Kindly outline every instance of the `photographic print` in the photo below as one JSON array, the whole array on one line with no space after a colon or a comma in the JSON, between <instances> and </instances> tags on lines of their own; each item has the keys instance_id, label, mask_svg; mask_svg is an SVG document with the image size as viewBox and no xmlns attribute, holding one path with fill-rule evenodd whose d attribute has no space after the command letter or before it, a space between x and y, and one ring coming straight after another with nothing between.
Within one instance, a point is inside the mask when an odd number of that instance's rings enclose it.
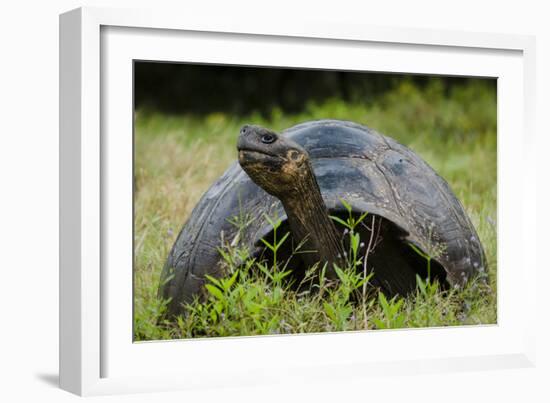
<instances>
[{"instance_id":1,"label":"photographic print","mask_svg":"<svg viewBox=\"0 0 550 403\"><path fill-rule=\"evenodd\" d=\"M134 341L284 334L495 324L497 320L497 192L496 79L305 69L134 61Z\"/></svg>"}]
</instances>

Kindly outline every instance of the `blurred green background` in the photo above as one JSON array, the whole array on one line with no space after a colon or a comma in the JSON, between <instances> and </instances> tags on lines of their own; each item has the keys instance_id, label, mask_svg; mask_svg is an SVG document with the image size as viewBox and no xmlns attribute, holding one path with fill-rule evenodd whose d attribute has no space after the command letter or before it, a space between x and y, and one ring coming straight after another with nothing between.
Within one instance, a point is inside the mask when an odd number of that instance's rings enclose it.
<instances>
[{"instance_id":1,"label":"blurred green background","mask_svg":"<svg viewBox=\"0 0 550 403\"><path fill-rule=\"evenodd\" d=\"M260 113L264 116L269 116L275 107L285 113L300 113L311 103L321 103L325 100L335 98L345 102L371 103L376 101L385 93L399 87L405 80L419 89L425 89L434 80L433 76L371 73L347 71L337 71L248 67L148 62L136 62L134 71L135 83L135 105L138 109L145 108L171 114L196 114L205 115L215 112L220 112L243 116L252 113ZM483 80L464 77L444 77L440 81L444 95L449 96L453 88L473 83L495 89L496 80Z\"/></svg>"},{"instance_id":2,"label":"blurred green background","mask_svg":"<svg viewBox=\"0 0 550 403\"><path fill-rule=\"evenodd\" d=\"M481 296L473 292L465 312L462 304L454 311L439 300L432 306L420 306L412 299L401 308L408 312L404 327L426 325L426 321L417 321L419 308L430 312L431 325L496 323L496 214L497 190L496 79L308 70L135 62L135 113L134 278L134 333L137 340L182 337L187 330L178 328L159 328L156 323L161 309L156 297L160 272L175 238L200 197L236 158L236 140L241 126L246 123L258 124L280 131L303 121L329 118L355 121L392 137L411 148L429 163L449 184L464 205L482 240L488 257L491 293Z\"/></svg>"}]
</instances>

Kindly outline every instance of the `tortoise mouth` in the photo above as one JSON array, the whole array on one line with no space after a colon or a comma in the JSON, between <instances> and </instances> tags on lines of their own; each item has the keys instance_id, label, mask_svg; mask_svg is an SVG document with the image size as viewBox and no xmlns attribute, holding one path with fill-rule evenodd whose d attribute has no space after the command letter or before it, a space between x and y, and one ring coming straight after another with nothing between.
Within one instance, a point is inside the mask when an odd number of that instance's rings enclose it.
<instances>
[{"instance_id":1,"label":"tortoise mouth","mask_svg":"<svg viewBox=\"0 0 550 403\"><path fill-rule=\"evenodd\" d=\"M240 147L238 148L239 154L244 153L242 152L249 154L255 154L253 153L267 155L269 156L276 157L278 156L274 154L267 151L266 150L248 146L246 147Z\"/></svg>"},{"instance_id":2,"label":"tortoise mouth","mask_svg":"<svg viewBox=\"0 0 550 403\"><path fill-rule=\"evenodd\" d=\"M242 165L248 165L254 163L272 161L275 159L280 159L280 157L276 155L260 150L247 148L243 148L238 150L239 153L238 156L239 163Z\"/></svg>"}]
</instances>

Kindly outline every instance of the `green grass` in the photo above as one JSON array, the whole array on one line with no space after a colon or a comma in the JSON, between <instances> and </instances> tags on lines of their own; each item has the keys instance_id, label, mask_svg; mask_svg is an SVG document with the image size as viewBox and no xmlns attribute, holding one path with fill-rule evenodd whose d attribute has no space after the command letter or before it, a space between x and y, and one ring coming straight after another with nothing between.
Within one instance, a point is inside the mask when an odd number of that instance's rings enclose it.
<instances>
[{"instance_id":1,"label":"green grass","mask_svg":"<svg viewBox=\"0 0 550 403\"><path fill-rule=\"evenodd\" d=\"M497 268L496 217L497 188L496 165L496 95L493 87L476 80L446 93L440 81L435 79L427 88L419 89L407 81L372 104L364 104L330 100L320 104L310 104L302 113L289 115L276 109L267 117L256 114L240 117L215 112L203 117L182 115L168 116L143 110L136 111L135 160L135 200L134 335L136 340L314 332L409 327L467 325L497 323L496 272ZM394 138L417 152L448 182L465 207L482 240L489 262L488 285L472 282L465 289L442 293L436 285L420 279L416 295L389 300L370 287L363 287L362 278L349 268L341 268L338 283L311 281L309 291L296 291L285 284L285 262L266 262L260 267L250 260L243 268L228 264L227 277L209 282L209 297L207 301L190 306L187 314L176 321L157 323L164 309L164 302L157 299L157 288L162 267L175 238L200 197L236 158L236 138L243 123L259 124L279 131L301 122L322 118L349 120L364 124ZM245 257L246 251L236 246L223 249L229 260L237 253Z\"/></svg>"}]
</instances>

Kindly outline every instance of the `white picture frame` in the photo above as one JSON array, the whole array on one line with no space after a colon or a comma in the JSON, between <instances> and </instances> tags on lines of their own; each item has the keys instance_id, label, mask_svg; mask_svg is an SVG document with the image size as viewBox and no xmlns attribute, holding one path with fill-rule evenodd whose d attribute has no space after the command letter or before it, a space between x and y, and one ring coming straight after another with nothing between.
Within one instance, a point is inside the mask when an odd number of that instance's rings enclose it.
<instances>
[{"instance_id":1,"label":"white picture frame","mask_svg":"<svg viewBox=\"0 0 550 403\"><path fill-rule=\"evenodd\" d=\"M368 26L289 18L284 24L262 20L217 19L147 10L121 10L97 8L82 8L60 15L60 386L79 395L124 393L294 381L298 379L329 379L374 375L522 367L534 365L535 284L525 281L521 288L513 287L518 278L536 278L536 261L527 234L535 232L534 186L531 156L533 144L534 39L528 36ZM133 59L305 67L498 77L499 217L498 325L490 326L362 332L315 335L252 337L141 343L132 343L131 258L131 205L126 204L131 193L131 150L132 116L132 78L128 69ZM339 354L317 354L321 347L329 351L338 348ZM214 369L208 362L208 357L219 357ZM522 160L522 164L508 164L512 157ZM328 53L337 57L322 58ZM532 253L521 253L529 247Z\"/></svg>"}]
</instances>

